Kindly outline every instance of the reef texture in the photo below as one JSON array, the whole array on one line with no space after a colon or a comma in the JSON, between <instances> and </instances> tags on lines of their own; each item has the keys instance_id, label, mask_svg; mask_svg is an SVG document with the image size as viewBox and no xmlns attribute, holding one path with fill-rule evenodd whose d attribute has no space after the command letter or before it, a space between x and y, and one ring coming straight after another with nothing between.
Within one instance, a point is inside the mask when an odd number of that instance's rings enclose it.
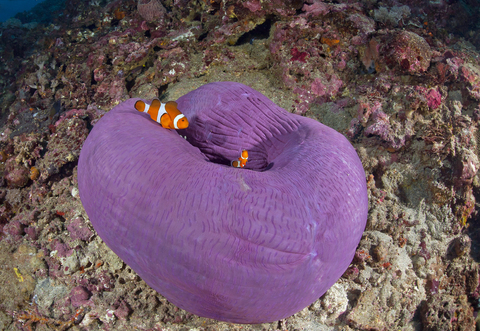
<instances>
[{"instance_id":1,"label":"reef texture","mask_svg":"<svg viewBox=\"0 0 480 331\"><path fill-rule=\"evenodd\" d=\"M478 0L448 1L374 1L268 0L151 0L160 10L144 18L138 1L66 0L63 8L47 3L0 26L0 330L172 330L474 330L480 304L479 270L480 242L478 210L479 182L480 57ZM236 81L252 87L289 112L316 120L342 133L356 149L366 173L369 207L366 229L349 267L336 284L315 302L291 317L259 325L238 325L200 317L176 307L150 287L101 241L80 202L77 178L78 158L87 136L106 113L128 98L175 100L205 84L220 81Z\"/></svg>"},{"instance_id":2,"label":"reef texture","mask_svg":"<svg viewBox=\"0 0 480 331\"><path fill-rule=\"evenodd\" d=\"M338 280L350 264L366 224L368 205L365 175L355 150L342 135L314 120L286 112L260 93L242 84L230 82L219 82L205 85L178 99L178 105L190 122L185 141L176 131L164 129L134 108L135 99L131 99L114 108L97 123L84 144L78 166L78 184L83 205L97 233L120 258L139 274L142 279L176 305L201 316L238 323L258 323L275 321L289 316L310 305ZM243 149L248 149L250 161L244 169L231 167L228 161L237 158Z\"/></svg>"}]
</instances>

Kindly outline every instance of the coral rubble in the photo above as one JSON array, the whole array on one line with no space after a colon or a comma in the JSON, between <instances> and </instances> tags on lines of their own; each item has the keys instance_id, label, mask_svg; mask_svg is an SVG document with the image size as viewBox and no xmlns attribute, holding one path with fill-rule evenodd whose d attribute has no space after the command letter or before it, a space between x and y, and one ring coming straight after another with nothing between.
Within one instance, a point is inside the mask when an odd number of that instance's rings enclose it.
<instances>
[{"instance_id":1,"label":"coral rubble","mask_svg":"<svg viewBox=\"0 0 480 331\"><path fill-rule=\"evenodd\" d=\"M43 6L1 24L0 43L0 289L0 329L151 330L236 330L255 327L227 324L198 317L175 307L150 288L98 238L80 202L77 179L78 154L89 132L107 111L130 97L174 100L206 83L217 81L236 81L252 86L284 109L318 120L345 135L355 147L363 164L369 192L369 215L366 231L349 268L335 286L311 306L289 318L260 326L264 330L306 329L337 330L473 330L480 305L479 274L480 249L479 220L476 210L480 193L479 166L480 74L478 1L374 1L270 0L139 0L68 0ZM157 7L153 13L141 6Z\"/></svg>"}]
</instances>

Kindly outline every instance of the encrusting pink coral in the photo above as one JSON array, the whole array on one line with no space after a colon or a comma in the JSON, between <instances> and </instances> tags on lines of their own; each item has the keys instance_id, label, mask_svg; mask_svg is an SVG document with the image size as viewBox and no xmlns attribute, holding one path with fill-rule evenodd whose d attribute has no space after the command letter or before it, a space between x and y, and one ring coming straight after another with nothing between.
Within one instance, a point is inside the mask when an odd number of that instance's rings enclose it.
<instances>
[{"instance_id":1,"label":"encrusting pink coral","mask_svg":"<svg viewBox=\"0 0 480 331\"><path fill-rule=\"evenodd\" d=\"M426 72L430 65L432 54L431 48L425 39L417 34L409 31L402 31L391 35L390 39L385 45L387 60L387 65L396 66L403 72L415 75Z\"/></svg>"},{"instance_id":2,"label":"encrusting pink coral","mask_svg":"<svg viewBox=\"0 0 480 331\"><path fill-rule=\"evenodd\" d=\"M166 12L164 7L159 0L139 0L137 6L138 12L142 18L149 22L155 21L159 21L163 23L163 19Z\"/></svg>"}]
</instances>

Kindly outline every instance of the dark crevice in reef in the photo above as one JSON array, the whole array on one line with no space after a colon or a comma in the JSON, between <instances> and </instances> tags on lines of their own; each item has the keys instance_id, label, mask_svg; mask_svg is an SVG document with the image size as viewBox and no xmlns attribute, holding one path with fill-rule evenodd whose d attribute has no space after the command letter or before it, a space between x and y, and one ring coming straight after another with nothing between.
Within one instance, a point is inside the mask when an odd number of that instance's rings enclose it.
<instances>
[{"instance_id":1,"label":"dark crevice in reef","mask_svg":"<svg viewBox=\"0 0 480 331\"><path fill-rule=\"evenodd\" d=\"M114 65L113 64L111 57L107 55L106 58L106 65L110 66Z\"/></svg>"},{"instance_id":2,"label":"dark crevice in reef","mask_svg":"<svg viewBox=\"0 0 480 331\"><path fill-rule=\"evenodd\" d=\"M169 84L166 84L161 86L160 87L158 90L159 100L163 102L169 101L168 100L168 92L165 91L168 89Z\"/></svg>"},{"instance_id":3,"label":"dark crevice in reef","mask_svg":"<svg viewBox=\"0 0 480 331\"><path fill-rule=\"evenodd\" d=\"M69 162L58 168L54 165L50 166L47 170L49 172L50 176L49 180L52 184L59 181L63 178L73 175L75 167L78 164L75 162Z\"/></svg>"},{"instance_id":4,"label":"dark crevice in reef","mask_svg":"<svg viewBox=\"0 0 480 331\"><path fill-rule=\"evenodd\" d=\"M96 30L96 26L95 24L91 24L89 25L85 25L80 28L84 30L86 30L87 29L91 31L95 31Z\"/></svg>"},{"instance_id":5,"label":"dark crevice in reef","mask_svg":"<svg viewBox=\"0 0 480 331\"><path fill-rule=\"evenodd\" d=\"M384 189L384 185L382 180L381 180L384 173L385 173L385 169L384 166L379 165L373 169L372 173L374 177L375 182L375 186L380 189Z\"/></svg>"},{"instance_id":6,"label":"dark crevice in reef","mask_svg":"<svg viewBox=\"0 0 480 331\"><path fill-rule=\"evenodd\" d=\"M125 85L128 92L130 92L133 87L134 87L135 83L135 79L131 78L127 78L125 82L126 83Z\"/></svg>"},{"instance_id":7,"label":"dark crevice in reef","mask_svg":"<svg viewBox=\"0 0 480 331\"><path fill-rule=\"evenodd\" d=\"M204 32L204 33L200 35L197 39L197 41L201 41L205 39L208 35L208 32Z\"/></svg>"},{"instance_id":8,"label":"dark crevice in reef","mask_svg":"<svg viewBox=\"0 0 480 331\"><path fill-rule=\"evenodd\" d=\"M235 46L240 45L242 45L248 43L252 43L254 39L266 39L269 37L270 33L271 26L272 26L274 22L270 19L266 19L265 22L257 26L252 30L246 33L245 33L241 36L240 37L235 44Z\"/></svg>"},{"instance_id":9,"label":"dark crevice in reef","mask_svg":"<svg viewBox=\"0 0 480 331\"><path fill-rule=\"evenodd\" d=\"M97 83L97 81L95 79L95 74L93 70L91 72L91 85L96 85Z\"/></svg>"},{"instance_id":10,"label":"dark crevice in reef","mask_svg":"<svg viewBox=\"0 0 480 331\"><path fill-rule=\"evenodd\" d=\"M473 260L480 263L480 214L478 211L473 217L468 220L468 225L469 225L466 229L466 234L470 237L471 241L471 247L470 254ZM475 197L475 201L480 201L480 189L476 187L473 188L473 193ZM476 210L478 210L480 204L476 202Z\"/></svg>"}]
</instances>

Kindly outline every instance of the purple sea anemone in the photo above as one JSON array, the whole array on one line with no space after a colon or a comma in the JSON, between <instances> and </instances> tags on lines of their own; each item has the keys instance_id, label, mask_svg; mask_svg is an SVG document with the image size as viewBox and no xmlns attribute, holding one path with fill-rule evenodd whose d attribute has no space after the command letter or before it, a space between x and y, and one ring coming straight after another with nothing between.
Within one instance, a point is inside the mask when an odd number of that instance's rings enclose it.
<instances>
[{"instance_id":1,"label":"purple sea anemone","mask_svg":"<svg viewBox=\"0 0 480 331\"><path fill-rule=\"evenodd\" d=\"M273 321L290 316L314 302L337 281L350 264L366 224L368 204L365 176L362 165L353 147L341 134L311 119L288 113L259 92L239 83L221 82L204 85L177 100L178 107L190 121L189 128L180 133L165 129L134 108L135 98L116 106L98 122L86 140L80 156L78 171L79 190L83 205L96 231L109 247L152 287L177 306L201 316L238 323L257 323ZM242 148L249 151L249 159L245 169L228 166L229 161L239 158Z\"/></svg>"}]
</instances>

